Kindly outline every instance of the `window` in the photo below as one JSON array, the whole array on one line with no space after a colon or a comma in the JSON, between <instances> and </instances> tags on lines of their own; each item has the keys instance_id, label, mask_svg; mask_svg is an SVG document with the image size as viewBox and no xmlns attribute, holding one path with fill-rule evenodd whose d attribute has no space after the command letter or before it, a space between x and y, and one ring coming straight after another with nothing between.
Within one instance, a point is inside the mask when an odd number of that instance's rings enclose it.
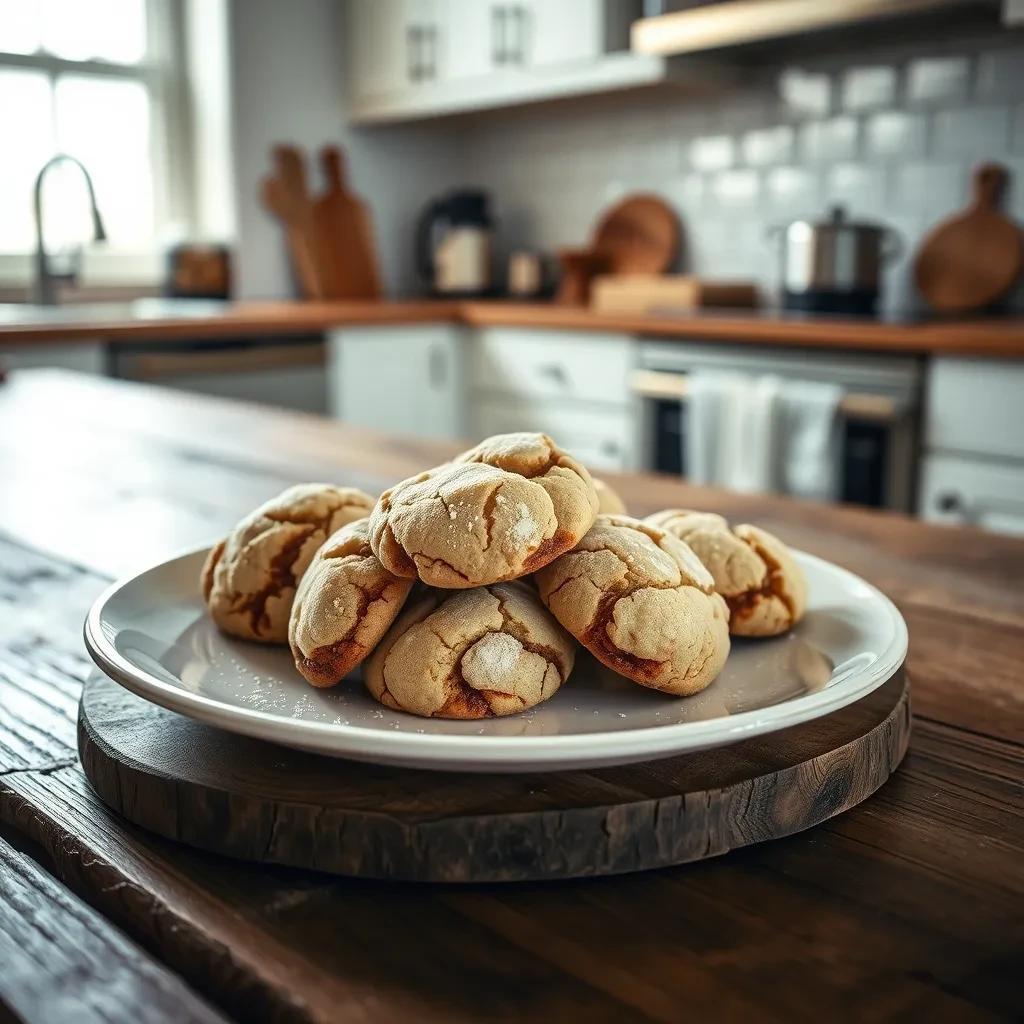
<instances>
[{"instance_id":1,"label":"window","mask_svg":"<svg viewBox=\"0 0 1024 1024\"><path fill-rule=\"evenodd\" d=\"M189 197L171 185L187 181L189 176L172 168L172 157L180 147L170 145L178 119L175 99L181 91L177 0L0 0L0 136L5 143L0 165L0 255L25 254L36 248L31 195L38 170L58 151L78 157L91 173L108 238L109 252L152 252L160 235L172 224L185 223ZM74 168L63 164L47 174L44 193L47 247L59 248L91 239L91 223L82 180Z\"/></svg>"}]
</instances>

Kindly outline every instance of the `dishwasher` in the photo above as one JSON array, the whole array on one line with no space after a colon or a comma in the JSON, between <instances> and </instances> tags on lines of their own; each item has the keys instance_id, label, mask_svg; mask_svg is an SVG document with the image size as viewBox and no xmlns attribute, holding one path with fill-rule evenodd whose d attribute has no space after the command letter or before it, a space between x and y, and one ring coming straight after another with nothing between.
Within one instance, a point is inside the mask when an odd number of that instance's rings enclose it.
<instances>
[{"instance_id":1,"label":"dishwasher","mask_svg":"<svg viewBox=\"0 0 1024 1024\"><path fill-rule=\"evenodd\" d=\"M754 375L773 374L784 378L835 383L842 388L840 407L843 443L839 473L841 501L909 512L914 507L923 367L922 361L916 357L810 351L805 348L768 348L705 342L684 343L642 340L631 382L638 415L637 447L642 468L685 476L687 376L698 369Z\"/></svg>"},{"instance_id":2,"label":"dishwasher","mask_svg":"<svg viewBox=\"0 0 1024 1024\"><path fill-rule=\"evenodd\" d=\"M325 414L328 408L325 345L320 334L253 339L179 340L163 342L127 342L110 344L109 369L113 377L237 400L273 405L297 411Z\"/></svg>"}]
</instances>

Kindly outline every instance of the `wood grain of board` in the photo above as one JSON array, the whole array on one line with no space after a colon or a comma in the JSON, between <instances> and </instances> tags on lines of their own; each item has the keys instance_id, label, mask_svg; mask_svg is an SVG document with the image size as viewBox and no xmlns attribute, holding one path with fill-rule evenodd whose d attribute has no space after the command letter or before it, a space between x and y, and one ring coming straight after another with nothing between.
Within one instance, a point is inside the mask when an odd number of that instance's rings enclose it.
<instances>
[{"instance_id":1,"label":"wood grain of board","mask_svg":"<svg viewBox=\"0 0 1024 1024\"><path fill-rule=\"evenodd\" d=\"M0 391L0 649L0 822L8 835L37 850L48 872L198 993L231 1016L249 1021L537 1020L654 1021L934 1020L985 1021L1020 1019L1019 966L1024 956L1024 746L1020 665L1024 659L1024 542L882 514L696 489L666 478L623 476L610 479L637 513L673 504L722 509L730 518L758 521L794 543L862 574L893 597L910 623L908 670L914 682L914 735L904 764L870 800L806 832L698 864L618 877L504 886L397 885L231 861L145 833L107 810L91 790L75 758L75 702L89 665L80 642L81 618L110 577L212 536L263 497L298 479L324 477L379 487L451 451L453 446L378 435L265 409L53 373L11 375ZM38 495L59 479L61 502L14 500L18 493Z\"/></svg>"},{"instance_id":2,"label":"wood grain of board","mask_svg":"<svg viewBox=\"0 0 1024 1024\"><path fill-rule=\"evenodd\" d=\"M171 1020L185 1024L214 1024L226 1019L193 993L174 973L149 957L108 922L67 891L28 856L11 847L0 836L0 1017L37 1024L65 1024L69 1019L84 1024L117 1024L129 1020L143 1024L163 1024Z\"/></svg>"},{"instance_id":3,"label":"wood grain of board","mask_svg":"<svg viewBox=\"0 0 1024 1024\"><path fill-rule=\"evenodd\" d=\"M145 702L96 672L85 684L79 716L78 751L87 778L106 804L135 824L206 850L243 859L388 880L464 883L559 879L647 870L704 859L809 828L860 803L885 783L904 757L910 733L909 688L902 670L866 698L823 718L719 750L600 770L489 776L479 773L447 774L339 762L223 732Z\"/></svg>"}]
</instances>

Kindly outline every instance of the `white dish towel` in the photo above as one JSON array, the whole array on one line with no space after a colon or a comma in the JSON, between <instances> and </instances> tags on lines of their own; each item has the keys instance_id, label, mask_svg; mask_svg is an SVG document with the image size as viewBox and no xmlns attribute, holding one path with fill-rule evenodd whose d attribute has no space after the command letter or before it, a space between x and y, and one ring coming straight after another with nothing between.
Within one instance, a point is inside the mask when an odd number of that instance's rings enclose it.
<instances>
[{"instance_id":1,"label":"white dish towel","mask_svg":"<svg viewBox=\"0 0 1024 1024\"><path fill-rule=\"evenodd\" d=\"M839 490L842 441L838 412L842 391L838 385L785 379L777 376L695 371L688 376L684 462L689 480L747 493L780 492L814 500L836 500Z\"/></svg>"}]
</instances>

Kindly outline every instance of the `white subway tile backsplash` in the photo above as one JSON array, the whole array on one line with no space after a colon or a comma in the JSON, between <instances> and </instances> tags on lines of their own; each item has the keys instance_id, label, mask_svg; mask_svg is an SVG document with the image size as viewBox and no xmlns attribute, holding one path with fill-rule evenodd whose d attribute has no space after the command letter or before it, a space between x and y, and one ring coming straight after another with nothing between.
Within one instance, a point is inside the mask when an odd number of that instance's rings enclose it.
<instances>
[{"instance_id":1,"label":"white subway tile backsplash","mask_svg":"<svg viewBox=\"0 0 1024 1024\"><path fill-rule=\"evenodd\" d=\"M856 119L850 116L838 116L825 121L807 123L800 128L800 153L805 160L816 163L849 160L856 156L858 127Z\"/></svg>"},{"instance_id":2,"label":"white subway tile backsplash","mask_svg":"<svg viewBox=\"0 0 1024 1024\"><path fill-rule=\"evenodd\" d=\"M1024 79L1024 48L1014 48L984 53L979 57L976 80L976 93L981 99L1019 97Z\"/></svg>"},{"instance_id":3,"label":"white subway tile backsplash","mask_svg":"<svg viewBox=\"0 0 1024 1024\"><path fill-rule=\"evenodd\" d=\"M842 79L841 96L842 106L849 110L863 110L891 105L896 98L897 82L897 73L895 68L884 66L853 67L845 72Z\"/></svg>"},{"instance_id":4,"label":"white subway tile backsplash","mask_svg":"<svg viewBox=\"0 0 1024 1024\"><path fill-rule=\"evenodd\" d=\"M1024 153L1024 102L1017 105L1014 112L1012 130L1011 151L1019 153Z\"/></svg>"},{"instance_id":5,"label":"white subway tile backsplash","mask_svg":"<svg viewBox=\"0 0 1024 1024\"><path fill-rule=\"evenodd\" d=\"M966 177L963 162L930 160L903 163L894 168L892 201L895 209L929 215L932 223L953 213L966 204Z\"/></svg>"},{"instance_id":6,"label":"white subway tile backsplash","mask_svg":"<svg viewBox=\"0 0 1024 1024\"><path fill-rule=\"evenodd\" d=\"M757 172L751 169L734 169L721 172L711 178L711 193L720 206L732 208L747 208L756 204L760 189L760 182Z\"/></svg>"},{"instance_id":7,"label":"white subway tile backsplash","mask_svg":"<svg viewBox=\"0 0 1024 1024\"><path fill-rule=\"evenodd\" d=\"M826 173L824 191L828 207L841 206L851 219L884 216L886 209L887 185L885 168L874 165L852 164L842 164L831 167Z\"/></svg>"},{"instance_id":8,"label":"white subway tile backsplash","mask_svg":"<svg viewBox=\"0 0 1024 1024\"><path fill-rule=\"evenodd\" d=\"M831 79L826 73L808 72L798 68L790 68L782 71L778 80L779 97L784 108L794 115L823 116L829 113L831 108Z\"/></svg>"},{"instance_id":9,"label":"white subway tile backsplash","mask_svg":"<svg viewBox=\"0 0 1024 1024\"><path fill-rule=\"evenodd\" d=\"M884 158L891 157L905 158L922 155L925 149L927 133L926 115L895 110L876 112L864 121L864 152L869 157Z\"/></svg>"},{"instance_id":10,"label":"white subway tile backsplash","mask_svg":"<svg viewBox=\"0 0 1024 1024\"><path fill-rule=\"evenodd\" d=\"M1009 146L1011 130L1011 120L1009 108L1002 106L972 107L939 111L934 116L933 147L937 155L958 155L973 156L980 160L1005 152Z\"/></svg>"},{"instance_id":11,"label":"white subway tile backsplash","mask_svg":"<svg viewBox=\"0 0 1024 1024\"><path fill-rule=\"evenodd\" d=\"M757 166L779 163L785 163L792 159L795 135L793 128L787 125L770 128L752 130L744 134L741 140L741 149L743 158L746 163Z\"/></svg>"},{"instance_id":12,"label":"white subway tile backsplash","mask_svg":"<svg viewBox=\"0 0 1024 1024\"><path fill-rule=\"evenodd\" d=\"M702 171L719 171L732 166L735 160L735 143L733 137L726 135L716 135L695 138L689 148L689 162L694 169Z\"/></svg>"},{"instance_id":13,"label":"white subway tile backsplash","mask_svg":"<svg viewBox=\"0 0 1024 1024\"><path fill-rule=\"evenodd\" d=\"M912 61L907 70L907 97L910 102L919 102L954 101L966 98L969 83L970 63L967 57L956 56L954 57L934 57L922 58Z\"/></svg>"},{"instance_id":14,"label":"white subway tile backsplash","mask_svg":"<svg viewBox=\"0 0 1024 1024\"><path fill-rule=\"evenodd\" d=\"M984 158L1007 163L1012 176L1004 207L1024 222L1024 46L1003 34L989 39L965 40L958 50L948 38L942 55L919 47L866 49L848 56L808 55L808 68L752 68L743 87L695 97L669 91L596 99L571 107L550 106L475 120L463 129L468 163L465 179L492 190L499 215L500 244L546 248L586 244L603 209L626 193L643 189L663 194L687 224L688 269L711 276L734 277L750 274L769 292L776 283L777 249L765 240L766 227L800 218L821 219L831 204L845 204L850 216L897 227L906 239L906 256L886 270L886 307L904 309L914 300L910 259L926 230L965 206L970 196L970 169Z\"/></svg>"},{"instance_id":15,"label":"white subway tile backsplash","mask_svg":"<svg viewBox=\"0 0 1024 1024\"><path fill-rule=\"evenodd\" d=\"M780 215L797 216L809 216L819 213L821 208L820 181L818 175L810 169L794 166L772 168L765 176L764 193L773 211Z\"/></svg>"}]
</instances>

